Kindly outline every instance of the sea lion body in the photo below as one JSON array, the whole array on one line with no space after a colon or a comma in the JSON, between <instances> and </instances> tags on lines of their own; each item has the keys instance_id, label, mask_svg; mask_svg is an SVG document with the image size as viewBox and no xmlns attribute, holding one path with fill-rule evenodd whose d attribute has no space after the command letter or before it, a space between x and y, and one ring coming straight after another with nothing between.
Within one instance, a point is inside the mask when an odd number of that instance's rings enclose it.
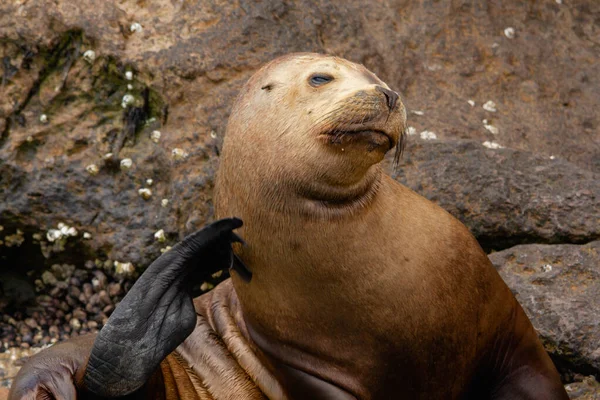
<instances>
[{"instance_id":1,"label":"sea lion body","mask_svg":"<svg viewBox=\"0 0 600 400\"><path fill-rule=\"evenodd\" d=\"M234 244L235 253L251 272L251 281L237 274L194 302L197 321L194 331L161 365L158 375L168 399L190 397L222 399L256 398L291 399L492 399L567 400L557 372L523 311L469 231L451 215L384 174L380 162L391 148L401 149L407 114L396 93L366 68L343 59L315 54L293 54L272 61L255 74L241 91L230 116L215 187L215 210L217 218L236 216L245 222L238 231L246 244ZM100 368L91 367L97 386L111 364L96 360ZM160 329L157 336L147 335L162 353L166 351ZM148 301L141 296L124 308L136 314L135 304ZM112 328L118 338L119 326L130 328L125 322Z\"/></svg>"}]
</instances>

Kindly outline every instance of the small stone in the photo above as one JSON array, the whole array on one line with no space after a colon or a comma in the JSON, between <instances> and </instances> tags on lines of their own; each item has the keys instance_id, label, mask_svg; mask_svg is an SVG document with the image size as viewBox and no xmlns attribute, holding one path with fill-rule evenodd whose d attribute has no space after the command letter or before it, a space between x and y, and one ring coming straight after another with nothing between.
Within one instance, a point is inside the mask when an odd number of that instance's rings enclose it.
<instances>
[{"instance_id":1,"label":"small stone","mask_svg":"<svg viewBox=\"0 0 600 400\"><path fill-rule=\"evenodd\" d=\"M29 135L28 137L27 135L26 142L31 143L33 142L33 136Z\"/></svg>"},{"instance_id":2,"label":"small stone","mask_svg":"<svg viewBox=\"0 0 600 400\"><path fill-rule=\"evenodd\" d=\"M85 320L87 319L87 315L85 311L83 309L79 308L78 308L74 310L72 316L77 319L81 321L81 320Z\"/></svg>"},{"instance_id":3,"label":"small stone","mask_svg":"<svg viewBox=\"0 0 600 400\"><path fill-rule=\"evenodd\" d=\"M549 158L552 160L556 159L555 158L554 154L553 156L552 154Z\"/></svg>"},{"instance_id":4,"label":"small stone","mask_svg":"<svg viewBox=\"0 0 600 400\"><path fill-rule=\"evenodd\" d=\"M424 115L424 112L419 110L412 110L411 112L416 115L420 116Z\"/></svg>"},{"instance_id":5,"label":"small stone","mask_svg":"<svg viewBox=\"0 0 600 400\"><path fill-rule=\"evenodd\" d=\"M222 276L223 271L221 270L219 271L218 271L212 274L211 276L216 279Z\"/></svg>"},{"instance_id":6,"label":"small stone","mask_svg":"<svg viewBox=\"0 0 600 400\"><path fill-rule=\"evenodd\" d=\"M56 285L58 281L57 279L52 272L48 271L45 271L42 275L41 277L42 281L45 285L52 286Z\"/></svg>"},{"instance_id":7,"label":"small stone","mask_svg":"<svg viewBox=\"0 0 600 400\"><path fill-rule=\"evenodd\" d=\"M172 247L171 246L167 246L165 247L160 249L161 254L162 253L165 253L171 250Z\"/></svg>"},{"instance_id":8,"label":"small stone","mask_svg":"<svg viewBox=\"0 0 600 400\"><path fill-rule=\"evenodd\" d=\"M130 81L133 79L133 72L131 71L126 71L125 74L125 78Z\"/></svg>"},{"instance_id":9,"label":"small stone","mask_svg":"<svg viewBox=\"0 0 600 400\"><path fill-rule=\"evenodd\" d=\"M42 240L42 235L39 233L35 233L33 234L32 235L32 239L38 241ZM0 230L1 232L1 228Z\"/></svg>"},{"instance_id":10,"label":"small stone","mask_svg":"<svg viewBox=\"0 0 600 400\"><path fill-rule=\"evenodd\" d=\"M130 29L131 32L136 33L142 32L143 28L142 29L142 25L137 22L135 22L131 24Z\"/></svg>"},{"instance_id":11,"label":"small stone","mask_svg":"<svg viewBox=\"0 0 600 400\"><path fill-rule=\"evenodd\" d=\"M514 28L510 27L508 27L504 29L504 33L507 38L512 39L515 37L515 32Z\"/></svg>"},{"instance_id":12,"label":"small stone","mask_svg":"<svg viewBox=\"0 0 600 400\"><path fill-rule=\"evenodd\" d=\"M207 291L213 288L215 286L208 282L203 282L200 287L201 290L203 291Z\"/></svg>"},{"instance_id":13,"label":"small stone","mask_svg":"<svg viewBox=\"0 0 600 400\"><path fill-rule=\"evenodd\" d=\"M153 179L146 179L146 185L151 186L153 185Z\"/></svg>"},{"instance_id":14,"label":"small stone","mask_svg":"<svg viewBox=\"0 0 600 400\"><path fill-rule=\"evenodd\" d=\"M188 157L189 154L182 149L178 148L176 148L172 150L172 155L175 160L182 160Z\"/></svg>"},{"instance_id":15,"label":"small stone","mask_svg":"<svg viewBox=\"0 0 600 400\"><path fill-rule=\"evenodd\" d=\"M83 53L83 57L85 61L89 62L90 64L94 62L96 58L96 54L95 51L91 50L88 50Z\"/></svg>"},{"instance_id":16,"label":"small stone","mask_svg":"<svg viewBox=\"0 0 600 400\"><path fill-rule=\"evenodd\" d=\"M212 139L216 139L217 137L217 133L213 130L211 130L210 135Z\"/></svg>"},{"instance_id":17,"label":"small stone","mask_svg":"<svg viewBox=\"0 0 600 400\"><path fill-rule=\"evenodd\" d=\"M94 164L90 164L85 167L85 168L87 172L91 175L97 175L99 171L99 168Z\"/></svg>"},{"instance_id":18,"label":"small stone","mask_svg":"<svg viewBox=\"0 0 600 400\"><path fill-rule=\"evenodd\" d=\"M120 283L116 282L113 282L108 285L108 293L110 297L115 297L121 294L122 290Z\"/></svg>"},{"instance_id":19,"label":"small stone","mask_svg":"<svg viewBox=\"0 0 600 400\"><path fill-rule=\"evenodd\" d=\"M46 114L41 114L39 119L41 123L45 124L48 123L48 118Z\"/></svg>"},{"instance_id":20,"label":"small stone","mask_svg":"<svg viewBox=\"0 0 600 400\"><path fill-rule=\"evenodd\" d=\"M104 307L111 304L112 303L110 298L108 294L105 290L101 290L103 291L100 291L99 296L100 305L103 307Z\"/></svg>"},{"instance_id":21,"label":"small stone","mask_svg":"<svg viewBox=\"0 0 600 400\"><path fill-rule=\"evenodd\" d=\"M84 232L83 234L83 238L88 240L92 238L92 235L88 232Z\"/></svg>"},{"instance_id":22,"label":"small stone","mask_svg":"<svg viewBox=\"0 0 600 400\"><path fill-rule=\"evenodd\" d=\"M158 230L160 231L155 232L154 236L155 240L159 242L163 242L166 240L165 233L163 229Z\"/></svg>"},{"instance_id":23,"label":"small stone","mask_svg":"<svg viewBox=\"0 0 600 400\"><path fill-rule=\"evenodd\" d=\"M153 142L158 143L161 137L161 132L157 130L155 130L151 132L150 137Z\"/></svg>"},{"instance_id":24,"label":"small stone","mask_svg":"<svg viewBox=\"0 0 600 400\"><path fill-rule=\"evenodd\" d=\"M79 331L81 329L81 325L80 321L76 318L72 318L69 323L70 327L75 331Z\"/></svg>"},{"instance_id":25,"label":"small stone","mask_svg":"<svg viewBox=\"0 0 600 400\"><path fill-rule=\"evenodd\" d=\"M437 135L433 132L425 130L420 133L420 138L424 140L433 140L437 139Z\"/></svg>"},{"instance_id":26,"label":"small stone","mask_svg":"<svg viewBox=\"0 0 600 400\"><path fill-rule=\"evenodd\" d=\"M112 158L113 157L113 153L109 153L111 152L104 154L103 158L106 160L108 160Z\"/></svg>"},{"instance_id":27,"label":"small stone","mask_svg":"<svg viewBox=\"0 0 600 400\"><path fill-rule=\"evenodd\" d=\"M129 158L125 158L120 161L120 166L121 170L129 170L133 165L133 163L131 159Z\"/></svg>"},{"instance_id":28,"label":"small stone","mask_svg":"<svg viewBox=\"0 0 600 400\"><path fill-rule=\"evenodd\" d=\"M161 200L161 206L163 207L167 207L169 203L169 199L164 198L164 199Z\"/></svg>"},{"instance_id":29,"label":"small stone","mask_svg":"<svg viewBox=\"0 0 600 400\"><path fill-rule=\"evenodd\" d=\"M38 323L34 320L36 319L31 318L27 318L25 321L25 323L29 328L34 329L38 328Z\"/></svg>"},{"instance_id":30,"label":"small stone","mask_svg":"<svg viewBox=\"0 0 600 400\"><path fill-rule=\"evenodd\" d=\"M133 85L129 84L127 84L127 88L129 91L133 90Z\"/></svg>"},{"instance_id":31,"label":"small stone","mask_svg":"<svg viewBox=\"0 0 600 400\"><path fill-rule=\"evenodd\" d=\"M410 126L409 126L406 131L407 135L411 135L411 136L416 134L417 132L417 131L414 127Z\"/></svg>"},{"instance_id":32,"label":"small stone","mask_svg":"<svg viewBox=\"0 0 600 400\"><path fill-rule=\"evenodd\" d=\"M474 107L475 106L475 102L472 100L468 100L467 103L472 107Z\"/></svg>"},{"instance_id":33,"label":"small stone","mask_svg":"<svg viewBox=\"0 0 600 400\"><path fill-rule=\"evenodd\" d=\"M152 191L150 189L146 188L143 188L138 190L138 194L145 200L149 200L150 199L152 195Z\"/></svg>"},{"instance_id":34,"label":"small stone","mask_svg":"<svg viewBox=\"0 0 600 400\"><path fill-rule=\"evenodd\" d=\"M95 321L88 321L87 324L88 329L93 330L97 329L98 325L99 324Z\"/></svg>"},{"instance_id":35,"label":"small stone","mask_svg":"<svg viewBox=\"0 0 600 400\"><path fill-rule=\"evenodd\" d=\"M135 97L133 95L129 94L125 94L122 99L122 103L121 104L122 108L126 108L130 105L135 101Z\"/></svg>"},{"instance_id":36,"label":"small stone","mask_svg":"<svg viewBox=\"0 0 600 400\"><path fill-rule=\"evenodd\" d=\"M482 108L487 111L492 112L497 112L496 103L490 100L483 104Z\"/></svg>"}]
</instances>

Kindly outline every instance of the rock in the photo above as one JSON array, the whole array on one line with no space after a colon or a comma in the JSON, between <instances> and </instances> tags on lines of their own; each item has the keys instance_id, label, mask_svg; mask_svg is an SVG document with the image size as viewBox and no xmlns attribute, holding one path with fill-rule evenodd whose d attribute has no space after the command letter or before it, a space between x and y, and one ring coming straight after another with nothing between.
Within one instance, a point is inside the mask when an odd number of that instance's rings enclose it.
<instances>
[{"instance_id":1,"label":"rock","mask_svg":"<svg viewBox=\"0 0 600 400\"><path fill-rule=\"evenodd\" d=\"M490 258L507 284L513 291L537 330L545 346L563 375L573 372L584 374L600 376L600 290L600 240L584 245L521 245L502 251L490 254Z\"/></svg>"},{"instance_id":2,"label":"rock","mask_svg":"<svg viewBox=\"0 0 600 400\"><path fill-rule=\"evenodd\" d=\"M587 377L583 377L581 380L565 385L565 389L569 395L570 399L587 400L600 400L600 385L592 375Z\"/></svg>"},{"instance_id":3,"label":"rock","mask_svg":"<svg viewBox=\"0 0 600 400\"><path fill-rule=\"evenodd\" d=\"M583 169L567 161L513 149L488 149L474 141L431 141L415 140L411 138L404 157L397 171L391 173L394 178L444 208L465 223L485 249L500 249L523 243L583 243L600 238L600 175Z\"/></svg>"}]
</instances>

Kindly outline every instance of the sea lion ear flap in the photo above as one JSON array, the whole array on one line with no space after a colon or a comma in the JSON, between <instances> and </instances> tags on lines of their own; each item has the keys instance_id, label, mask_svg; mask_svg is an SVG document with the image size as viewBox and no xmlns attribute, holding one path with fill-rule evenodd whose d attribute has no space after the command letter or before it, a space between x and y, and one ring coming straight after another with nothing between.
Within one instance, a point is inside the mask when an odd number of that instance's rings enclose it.
<instances>
[{"instance_id":1,"label":"sea lion ear flap","mask_svg":"<svg viewBox=\"0 0 600 400\"><path fill-rule=\"evenodd\" d=\"M139 278L125 297L118 305L106 324L99 333L94 343L84 377L84 388L103 397L115 397L127 395L139 389L148 381L164 359L191 334L195 327L197 318L192 300L191 287L194 279L231 266L233 254L230 243L242 240L232 231L242 226L242 221L235 218L219 220L192 234L154 261Z\"/></svg>"}]
</instances>

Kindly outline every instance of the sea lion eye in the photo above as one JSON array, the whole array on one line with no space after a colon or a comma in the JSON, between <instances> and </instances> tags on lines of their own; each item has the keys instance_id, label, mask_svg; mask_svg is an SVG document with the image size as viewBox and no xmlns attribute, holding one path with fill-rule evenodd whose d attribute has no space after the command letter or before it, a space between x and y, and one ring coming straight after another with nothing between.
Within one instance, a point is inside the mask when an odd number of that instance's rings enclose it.
<instances>
[{"instance_id":1,"label":"sea lion eye","mask_svg":"<svg viewBox=\"0 0 600 400\"><path fill-rule=\"evenodd\" d=\"M329 75L325 74L314 74L309 78L309 82L311 86L316 87L321 86L328 83L333 80L333 77Z\"/></svg>"}]
</instances>

